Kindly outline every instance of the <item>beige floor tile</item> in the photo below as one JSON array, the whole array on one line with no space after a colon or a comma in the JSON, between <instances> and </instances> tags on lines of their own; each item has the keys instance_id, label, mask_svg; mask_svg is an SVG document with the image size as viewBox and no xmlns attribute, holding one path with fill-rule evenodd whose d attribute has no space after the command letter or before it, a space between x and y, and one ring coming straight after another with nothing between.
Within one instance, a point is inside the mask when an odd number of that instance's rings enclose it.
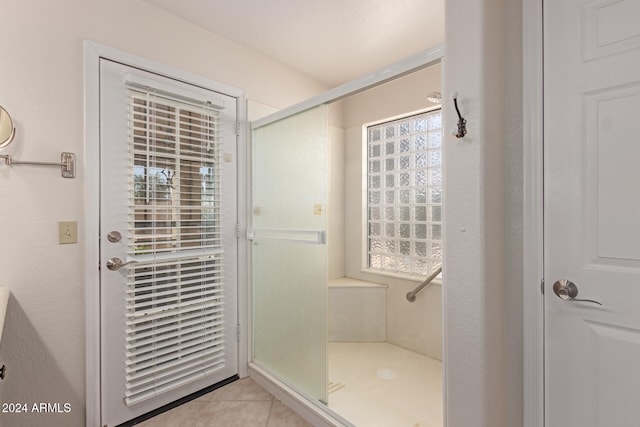
<instances>
[{"instance_id":1,"label":"beige floor tile","mask_svg":"<svg viewBox=\"0 0 640 427\"><path fill-rule=\"evenodd\" d=\"M212 401L204 403L189 403L157 416L139 425L143 427L266 427L272 405L272 401L225 401L219 402Z\"/></svg>"},{"instance_id":2,"label":"beige floor tile","mask_svg":"<svg viewBox=\"0 0 640 427\"><path fill-rule=\"evenodd\" d=\"M307 427L311 426L306 421L250 378L245 378L227 385L190 402L159 415L140 424L141 427Z\"/></svg>"},{"instance_id":3,"label":"beige floor tile","mask_svg":"<svg viewBox=\"0 0 640 427\"><path fill-rule=\"evenodd\" d=\"M203 400L208 397L211 401L234 401L238 400L243 401L270 401L274 399L273 395L272 395L250 378L248 377L234 382L216 390L202 397Z\"/></svg>"},{"instance_id":4,"label":"beige floor tile","mask_svg":"<svg viewBox=\"0 0 640 427\"><path fill-rule=\"evenodd\" d=\"M268 422L267 427L310 427L311 425L300 416L283 403L277 400L276 399L273 403L270 416Z\"/></svg>"}]
</instances>

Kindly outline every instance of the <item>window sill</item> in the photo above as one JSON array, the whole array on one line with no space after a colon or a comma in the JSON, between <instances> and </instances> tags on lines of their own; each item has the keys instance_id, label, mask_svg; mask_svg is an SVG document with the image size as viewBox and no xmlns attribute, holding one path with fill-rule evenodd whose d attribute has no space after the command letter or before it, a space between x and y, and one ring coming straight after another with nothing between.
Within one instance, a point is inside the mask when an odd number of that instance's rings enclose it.
<instances>
[{"instance_id":1,"label":"window sill","mask_svg":"<svg viewBox=\"0 0 640 427\"><path fill-rule=\"evenodd\" d=\"M428 276L423 276L419 277L417 276L399 273L387 272L376 270L364 268L360 270L362 273L380 276L389 277L420 283L424 281ZM442 276L440 275L429 284L435 285L442 286Z\"/></svg>"}]
</instances>

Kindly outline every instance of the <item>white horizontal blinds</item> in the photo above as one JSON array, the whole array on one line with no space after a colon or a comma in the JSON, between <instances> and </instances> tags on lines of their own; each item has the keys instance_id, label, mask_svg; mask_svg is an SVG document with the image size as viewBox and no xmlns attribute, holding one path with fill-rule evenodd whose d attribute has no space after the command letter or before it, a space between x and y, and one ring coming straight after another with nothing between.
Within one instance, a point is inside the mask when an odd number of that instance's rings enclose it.
<instances>
[{"instance_id":1,"label":"white horizontal blinds","mask_svg":"<svg viewBox=\"0 0 640 427\"><path fill-rule=\"evenodd\" d=\"M441 265L442 189L442 121L441 110L436 110L372 126L367 128L368 168L368 266L372 269L396 273L425 276L431 274Z\"/></svg>"},{"instance_id":2,"label":"white horizontal blinds","mask_svg":"<svg viewBox=\"0 0 640 427\"><path fill-rule=\"evenodd\" d=\"M201 378L225 367L225 355L223 274L224 270L221 230L221 166L220 111L211 105L194 103L145 90L129 88L129 129L130 183L128 237L128 260L137 261L128 268L126 299L126 390L124 398L128 406Z\"/></svg>"}]
</instances>

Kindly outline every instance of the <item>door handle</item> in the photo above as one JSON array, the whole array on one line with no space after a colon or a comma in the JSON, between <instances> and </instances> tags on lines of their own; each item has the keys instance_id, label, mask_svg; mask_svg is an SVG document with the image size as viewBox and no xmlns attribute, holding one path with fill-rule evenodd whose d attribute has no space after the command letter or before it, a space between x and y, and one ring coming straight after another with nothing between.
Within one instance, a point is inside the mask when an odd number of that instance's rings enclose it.
<instances>
[{"instance_id":1,"label":"door handle","mask_svg":"<svg viewBox=\"0 0 640 427\"><path fill-rule=\"evenodd\" d=\"M572 282L566 279L562 279L555 282L553 286L553 290L556 295L560 298L566 301L586 302L591 303L597 304L602 306L603 304L597 301L589 299L579 299L575 297L578 295L578 289L576 285Z\"/></svg>"},{"instance_id":2,"label":"door handle","mask_svg":"<svg viewBox=\"0 0 640 427\"><path fill-rule=\"evenodd\" d=\"M108 269L112 271L116 271L125 266L132 264L138 263L138 261L134 261L124 262L119 258L115 257L113 257L108 260L107 261L106 265Z\"/></svg>"}]
</instances>

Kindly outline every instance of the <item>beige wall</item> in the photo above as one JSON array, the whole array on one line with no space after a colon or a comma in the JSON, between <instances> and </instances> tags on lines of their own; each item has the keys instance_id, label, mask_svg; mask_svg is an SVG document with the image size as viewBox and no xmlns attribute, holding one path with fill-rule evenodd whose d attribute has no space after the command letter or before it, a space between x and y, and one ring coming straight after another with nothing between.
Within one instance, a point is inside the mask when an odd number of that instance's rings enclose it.
<instances>
[{"instance_id":1,"label":"beige wall","mask_svg":"<svg viewBox=\"0 0 640 427\"><path fill-rule=\"evenodd\" d=\"M448 426L502 427L522 425L522 391L521 338L522 302L519 298L522 289L521 248L522 203L519 193L522 188L521 148L522 138L520 131L522 102L521 91L521 24L520 5L500 0L447 0L445 10L447 53L444 63L444 94L458 91L461 112L467 119L468 135L461 140L450 136L445 142L445 209L447 221L444 229L446 258L445 262L444 313L446 342L445 387L445 416ZM451 101L445 106L445 129L455 128L457 118Z\"/></svg>"},{"instance_id":2,"label":"beige wall","mask_svg":"<svg viewBox=\"0 0 640 427\"><path fill-rule=\"evenodd\" d=\"M52 2L29 0L11 0L2 3L3 22L0 28L0 56L3 62L0 77L0 104L9 110L16 123L18 137L8 151L17 160L57 161L62 151L76 152L78 162L77 179L61 179L59 169L0 165L0 284L10 288L37 336L40 350L46 354L39 358L66 379L61 383L42 382L39 387L54 390L60 399L81 403L74 406L73 423L61 416L55 419L65 426L84 425L76 421L84 419L85 340L84 273L91 267L84 258L84 236L79 234L79 244L57 245L57 221L75 219L81 232L86 219L83 195L85 190L83 76L83 41L90 40L245 90L248 98L276 108L282 108L323 92L327 87L269 58L207 32L138 1L63 0ZM39 371L25 371L27 383Z\"/></svg>"}]
</instances>

